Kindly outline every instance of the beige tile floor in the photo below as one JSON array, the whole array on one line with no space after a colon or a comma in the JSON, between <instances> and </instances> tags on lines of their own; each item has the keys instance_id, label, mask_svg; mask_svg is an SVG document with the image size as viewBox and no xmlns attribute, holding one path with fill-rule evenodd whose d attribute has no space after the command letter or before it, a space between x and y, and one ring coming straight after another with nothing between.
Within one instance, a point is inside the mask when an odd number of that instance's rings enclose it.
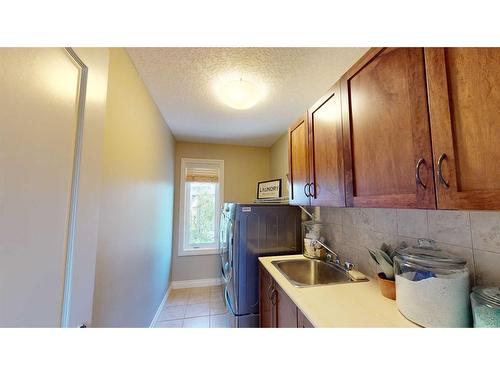
<instances>
[{"instance_id":1,"label":"beige tile floor","mask_svg":"<svg viewBox=\"0 0 500 375\"><path fill-rule=\"evenodd\" d=\"M176 289L172 290L159 317L155 327L160 328L227 328L227 312L223 298L223 290L221 286L208 287L181 289Z\"/></svg>"}]
</instances>

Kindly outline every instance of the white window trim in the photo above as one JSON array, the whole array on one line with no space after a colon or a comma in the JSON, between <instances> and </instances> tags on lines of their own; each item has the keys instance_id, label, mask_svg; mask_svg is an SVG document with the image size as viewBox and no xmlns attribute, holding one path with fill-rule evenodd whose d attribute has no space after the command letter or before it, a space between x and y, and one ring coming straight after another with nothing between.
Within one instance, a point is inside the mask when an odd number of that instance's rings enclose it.
<instances>
[{"instance_id":1,"label":"white window trim","mask_svg":"<svg viewBox=\"0 0 500 375\"><path fill-rule=\"evenodd\" d=\"M181 158L179 189L180 193L179 210L178 256L189 256L212 255L219 253L219 237L220 211L221 207L216 207L216 231L215 235L216 239L216 248L201 248L190 250L185 249L184 243L185 239L185 200L186 196L185 185L185 179L184 174L187 163L216 164L220 171L219 180L219 202L221 206L224 201L224 160L210 159Z\"/></svg>"}]
</instances>

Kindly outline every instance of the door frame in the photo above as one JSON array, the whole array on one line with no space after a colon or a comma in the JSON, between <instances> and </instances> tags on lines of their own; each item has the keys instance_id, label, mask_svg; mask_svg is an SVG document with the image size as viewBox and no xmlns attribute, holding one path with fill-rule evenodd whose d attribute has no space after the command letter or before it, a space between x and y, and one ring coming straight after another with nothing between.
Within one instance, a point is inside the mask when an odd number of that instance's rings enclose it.
<instances>
[{"instance_id":1,"label":"door frame","mask_svg":"<svg viewBox=\"0 0 500 375\"><path fill-rule=\"evenodd\" d=\"M76 133L73 164L73 169L71 185L70 202L67 232L66 239L66 251L63 298L61 313L61 327L69 327L71 307L72 289L72 275L74 263L75 243L77 224L77 216L79 187L80 169L82 153L83 140L84 120L87 86L88 72L88 68L72 48L66 46L65 50L68 56L74 64L79 70L79 79L77 97L77 116Z\"/></svg>"}]
</instances>

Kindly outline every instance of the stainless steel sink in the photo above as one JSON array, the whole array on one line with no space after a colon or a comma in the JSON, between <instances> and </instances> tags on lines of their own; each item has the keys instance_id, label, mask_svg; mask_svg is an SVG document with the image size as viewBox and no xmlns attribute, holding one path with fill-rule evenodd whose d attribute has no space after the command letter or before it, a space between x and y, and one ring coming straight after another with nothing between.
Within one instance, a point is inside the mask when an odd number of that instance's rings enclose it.
<instances>
[{"instance_id":1,"label":"stainless steel sink","mask_svg":"<svg viewBox=\"0 0 500 375\"><path fill-rule=\"evenodd\" d=\"M295 286L300 287L334 284L348 283L353 282L346 272L336 265L324 262L319 260L307 259L303 259L278 260L270 262Z\"/></svg>"}]
</instances>

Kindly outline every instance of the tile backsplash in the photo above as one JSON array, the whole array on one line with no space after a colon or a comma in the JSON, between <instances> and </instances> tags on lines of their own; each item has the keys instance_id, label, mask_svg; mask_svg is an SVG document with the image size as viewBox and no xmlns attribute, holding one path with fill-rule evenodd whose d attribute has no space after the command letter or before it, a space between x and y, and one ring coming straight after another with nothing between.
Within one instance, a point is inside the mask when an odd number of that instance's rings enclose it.
<instances>
[{"instance_id":1,"label":"tile backsplash","mask_svg":"<svg viewBox=\"0 0 500 375\"><path fill-rule=\"evenodd\" d=\"M465 258L471 274L471 279L475 285L500 285L500 211L457 211L435 210L395 209L361 208L343 208L315 207L315 212L323 223L328 224L327 231L324 235L327 241L339 254L343 261L351 261L356 267L369 276L375 277L377 272L377 266L369 256L367 248L379 247L383 242L396 246L400 241L405 241L410 245L416 244L416 239L423 237L435 240L439 248Z\"/></svg>"}]
</instances>

